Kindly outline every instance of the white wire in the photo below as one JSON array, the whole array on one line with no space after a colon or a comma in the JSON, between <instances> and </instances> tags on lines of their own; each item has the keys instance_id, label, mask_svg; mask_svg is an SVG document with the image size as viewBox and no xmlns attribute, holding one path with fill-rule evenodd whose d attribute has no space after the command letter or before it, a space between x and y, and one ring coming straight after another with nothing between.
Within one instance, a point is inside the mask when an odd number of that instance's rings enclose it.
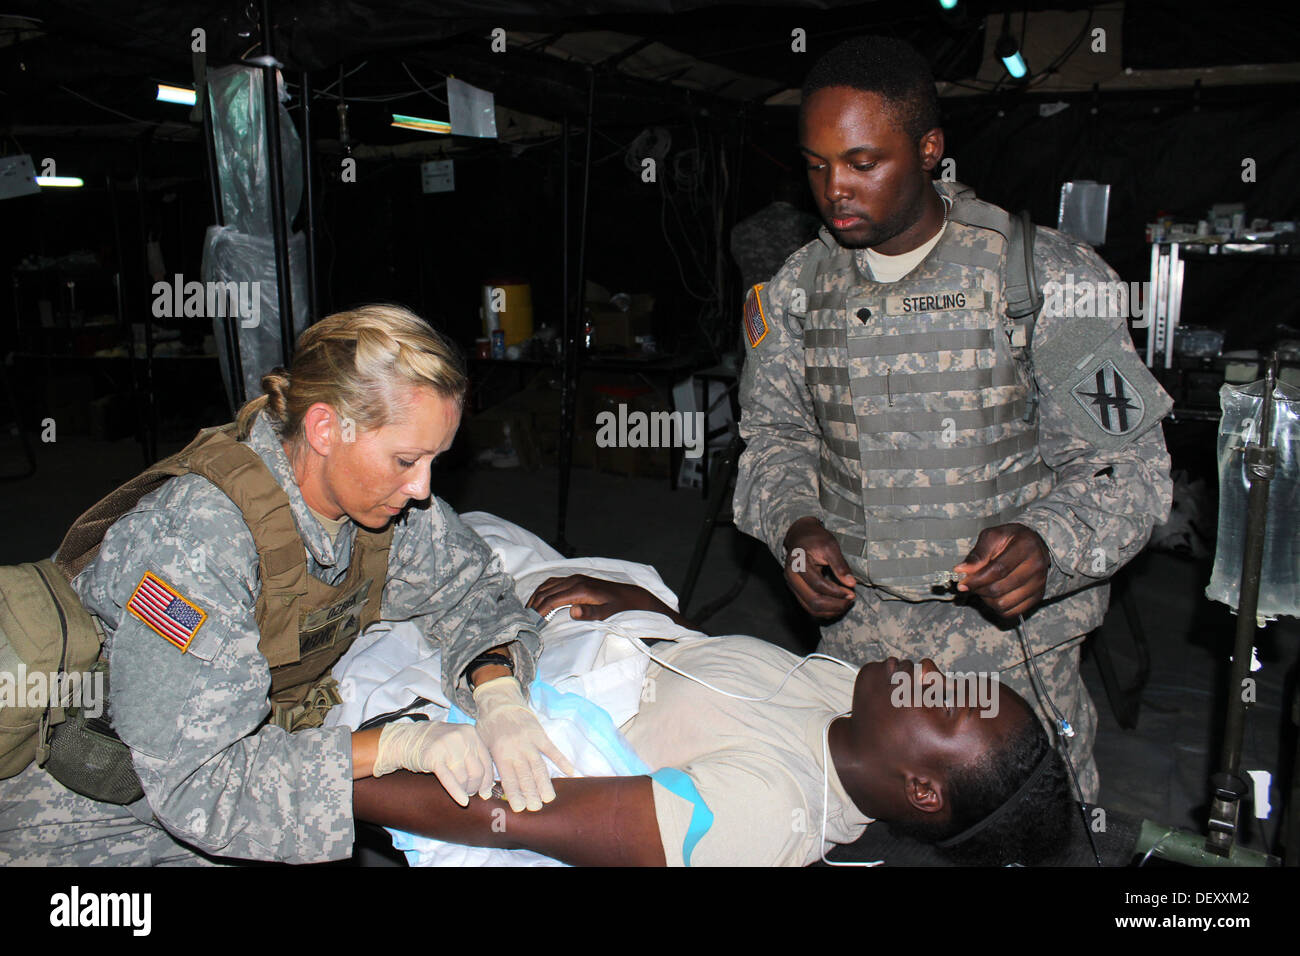
<instances>
[{"instance_id":1,"label":"white wire","mask_svg":"<svg viewBox=\"0 0 1300 956\"><path fill-rule=\"evenodd\" d=\"M421 83L413 74L403 61L401 66L411 80L425 93L439 103L443 105L447 105L447 101L439 97Z\"/></svg>"},{"instance_id":2,"label":"white wire","mask_svg":"<svg viewBox=\"0 0 1300 956\"><path fill-rule=\"evenodd\" d=\"M752 702L768 702L778 695L793 674L808 661L815 659L822 659L835 663L856 673L860 668L841 659L821 653L811 653L802 658L788 670L775 690L767 697L753 697L737 694L723 690L702 679L681 670L654 655L644 643L640 636L631 634L610 621L592 619L584 622L604 629L627 640L636 648L660 666L682 677L723 695L738 700ZM545 617L545 621L550 622L559 611L572 607L574 605L562 605L551 610Z\"/></svg>"},{"instance_id":3,"label":"white wire","mask_svg":"<svg viewBox=\"0 0 1300 956\"><path fill-rule=\"evenodd\" d=\"M753 697L725 691L698 677L687 673L660 659L645 646L641 637L631 634L609 621L591 620L586 622L598 626L615 635L622 637L660 666L684 678L727 697L748 702L770 702L779 694L792 675L808 661L815 659L827 660L856 672L860 669L847 662L829 655L817 653L808 654L795 663L785 674L773 692L765 697ZM828 822L829 778L830 759L828 744L829 727L834 720L849 715L852 711L845 711L831 716L824 725L822 737L823 747L823 785L822 816L819 851L822 861L831 866L859 866L874 867L882 864L884 860L844 862L830 861L826 856L826 830ZM558 612L574 605L562 605L551 610L544 618L549 623Z\"/></svg>"},{"instance_id":4,"label":"white wire","mask_svg":"<svg viewBox=\"0 0 1300 956\"><path fill-rule=\"evenodd\" d=\"M640 132L625 149L625 167L638 173L641 169L643 160L647 158L653 159L657 168L661 166L671 146L672 139L670 131L662 127L647 127Z\"/></svg>"},{"instance_id":5,"label":"white wire","mask_svg":"<svg viewBox=\"0 0 1300 956\"><path fill-rule=\"evenodd\" d=\"M367 65L368 60L363 60L358 66L347 72L340 78L335 80L321 89L314 91L314 95L318 96L326 94L331 88L339 84L342 80L355 74Z\"/></svg>"},{"instance_id":6,"label":"white wire","mask_svg":"<svg viewBox=\"0 0 1300 956\"><path fill-rule=\"evenodd\" d=\"M681 259L669 234L667 224L667 207L670 203L668 196L668 188L665 180L659 180L661 199L661 230L679 274L684 289L693 298L704 303L712 303L716 297L716 292L706 276L704 281L709 288L709 295L701 295L696 293L687 280Z\"/></svg>"},{"instance_id":7,"label":"white wire","mask_svg":"<svg viewBox=\"0 0 1300 956\"><path fill-rule=\"evenodd\" d=\"M726 691L696 676L687 673L659 658L645 646L641 637L629 633L618 626L608 621L587 621L629 641L636 648L661 667L720 694L738 700L749 702L770 702L779 694L792 675L806 663L813 659L823 659L857 672L858 668L849 663L829 655L815 653L807 655L794 664L786 673L774 691L765 697L754 697ZM552 614L561 609L557 608Z\"/></svg>"},{"instance_id":8,"label":"white wire","mask_svg":"<svg viewBox=\"0 0 1300 956\"><path fill-rule=\"evenodd\" d=\"M1176 832L1172 827L1156 841L1146 852L1142 859L1138 864L1138 867L1144 867L1148 861L1162 843Z\"/></svg>"},{"instance_id":9,"label":"white wire","mask_svg":"<svg viewBox=\"0 0 1300 956\"><path fill-rule=\"evenodd\" d=\"M72 95L100 109L132 121L138 123L157 126L164 125L157 121L142 119L120 111L96 101L64 85L60 84L59 88Z\"/></svg>"}]
</instances>

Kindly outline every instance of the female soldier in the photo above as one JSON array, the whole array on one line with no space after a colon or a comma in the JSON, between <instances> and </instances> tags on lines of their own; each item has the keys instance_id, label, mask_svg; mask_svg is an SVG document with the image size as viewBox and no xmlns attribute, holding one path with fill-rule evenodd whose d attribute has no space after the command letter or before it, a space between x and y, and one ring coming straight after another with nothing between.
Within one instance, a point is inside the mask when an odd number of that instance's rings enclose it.
<instances>
[{"instance_id":1,"label":"female soldier","mask_svg":"<svg viewBox=\"0 0 1300 956\"><path fill-rule=\"evenodd\" d=\"M535 614L522 609L498 560L443 502L430 496L430 462L449 447L459 424L466 377L454 348L416 316L399 307L369 306L328 317L302 333L290 372L278 369L263 378L265 394L244 406L234 427L204 432L190 446L104 500L74 524L57 557L85 606L102 624L111 683L109 711L129 786L102 788L80 759L69 790L35 764L0 785L0 863L195 862L196 851L225 857L307 863L348 857L353 843L352 780L402 768L433 773L462 806L472 793L490 793L494 758L512 808L534 810L555 797L541 752L572 773L568 762L545 736L521 694L532 678L539 641ZM362 628L378 618L416 621L443 649L445 689L478 726L400 723L357 732L319 726L334 688L328 672Z\"/></svg>"}]
</instances>

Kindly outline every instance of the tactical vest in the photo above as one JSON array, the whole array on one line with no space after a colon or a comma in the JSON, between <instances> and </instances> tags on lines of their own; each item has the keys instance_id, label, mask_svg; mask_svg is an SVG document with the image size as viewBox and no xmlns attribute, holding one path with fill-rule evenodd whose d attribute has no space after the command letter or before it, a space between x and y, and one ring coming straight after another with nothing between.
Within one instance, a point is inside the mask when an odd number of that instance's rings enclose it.
<instances>
[{"instance_id":1,"label":"tactical vest","mask_svg":"<svg viewBox=\"0 0 1300 956\"><path fill-rule=\"evenodd\" d=\"M1005 305L1022 297L1006 287L1004 261L1013 224L1006 211L956 193L943 237L923 262L896 283L878 283L861 275L851 250L819 244L798 283L808 294L803 336L806 384L823 431L819 467L820 499L825 521L857 579L906 600L953 599L953 566L963 561L983 528L1012 521L1052 487L1054 477L1040 457L1024 325L1012 321L1028 313Z\"/></svg>"},{"instance_id":2,"label":"tactical vest","mask_svg":"<svg viewBox=\"0 0 1300 956\"><path fill-rule=\"evenodd\" d=\"M260 634L258 647L270 666L273 720L291 731L318 724L331 700L303 709L309 694L342 656L362 630L379 619L393 526L377 533L358 527L347 575L339 585L328 585L308 573L305 546L293 521L290 500L255 450L235 439L233 424L204 430L182 451L161 461L108 495L78 518L66 534L54 560L70 581L96 557L107 529L136 506L139 500L173 477L193 473L210 480L238 506L254 540L259 559L260 592L254 611Z\"/></svg>"}]
</instances>

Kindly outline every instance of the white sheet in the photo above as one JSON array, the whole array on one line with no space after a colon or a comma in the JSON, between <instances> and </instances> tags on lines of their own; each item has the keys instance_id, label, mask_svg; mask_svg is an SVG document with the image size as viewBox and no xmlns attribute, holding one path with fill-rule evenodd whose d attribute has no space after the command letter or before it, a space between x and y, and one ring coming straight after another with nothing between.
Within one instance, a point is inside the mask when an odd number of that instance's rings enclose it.
<instances>
[{"instance_id":1,"label":"white sheet","mask_svg":"<svg viewBox=\"0 0 1300 956\"><path fill-rule=\"evenodd\" d=\"M538 679L554 690L535 687L532 701L544 729L585 776L606 776L648 772L615 729L637 712L649 659L622 637L609 634L598 622L575 620L563 609L542 630L543 650L538 663ZM440 651L430 646L413 623L376 624L360 637L333 670L345 701L327 714L326 725L345 724L354 728L371 717L407 707L418 696L433 702L421 710L435 720L464 719L442 692ZM517 582L516 593L524 603L546 578L580 573L642 586L677 610L676 597L651 566L610 559L586 558L567 560L525 529L484 512L473 512L461 516L491 547ZM458 846L390 830L412 865L559 865L553 860L535 853ZM706 639L703 634L680 627L659 614L631 610L608 619L628 633L675 640ZM588 710L588 704L600 708L609 719ZM586 702L565 698L565 694L577 695Z\"/></svg>"}]
</instances>

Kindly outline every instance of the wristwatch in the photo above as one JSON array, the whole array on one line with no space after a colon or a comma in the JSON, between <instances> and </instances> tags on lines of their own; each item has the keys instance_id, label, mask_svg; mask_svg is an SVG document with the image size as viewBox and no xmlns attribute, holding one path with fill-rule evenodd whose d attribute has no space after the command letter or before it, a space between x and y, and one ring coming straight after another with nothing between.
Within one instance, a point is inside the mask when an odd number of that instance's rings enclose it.
<instances>
[{"instance_id":1,"label":"wristwatch","mask_svg":"<svg viewBox=\"0 0 1300 956\"><path fill-rule=\"evenodd\" d=\"M463 671L462 675L468 682L474 671L484 666L495 665L506 667L513 676L514 666L512 657L506 652L498 650L489 650L479 655L472 660Z\"/></svg>"}]
</instances>

